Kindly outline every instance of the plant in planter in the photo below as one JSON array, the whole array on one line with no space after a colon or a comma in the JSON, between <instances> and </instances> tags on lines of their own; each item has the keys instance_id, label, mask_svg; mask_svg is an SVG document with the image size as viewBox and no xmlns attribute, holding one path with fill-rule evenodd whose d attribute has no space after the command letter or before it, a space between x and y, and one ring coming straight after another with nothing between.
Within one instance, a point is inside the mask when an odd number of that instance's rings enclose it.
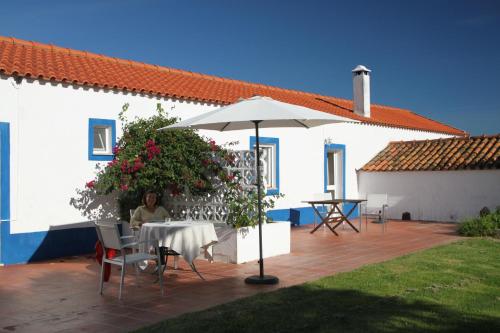
<instances>
[{"instance_id":1,"label":"plant in planter","mask_svg":"<svg viewBox=\"0 0 500 333\"><path fill-rule=\"evenodd\" d=\"M255 227L258 223L258 198L256 190L246 193L242 192L236 193L232 193L227 203L229 212L227 220L227 224L235 228L248 227ZM278 195L268 196L263 198L261 203L263 223L272 222L272 219L266 216L265 211L274 208L276 200L284 196L283 194L276 194ZM262 190L263 193L266 193Z\"/></svg>"}]
</instances>

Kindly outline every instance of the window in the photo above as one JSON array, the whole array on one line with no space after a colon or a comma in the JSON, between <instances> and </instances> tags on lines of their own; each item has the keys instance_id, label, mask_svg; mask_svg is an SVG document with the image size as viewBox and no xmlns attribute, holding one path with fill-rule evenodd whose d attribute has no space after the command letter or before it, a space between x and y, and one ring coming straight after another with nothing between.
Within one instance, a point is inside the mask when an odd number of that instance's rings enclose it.
<instances>
[{"instance_id":1,"label":"window","mask_svg":"<svg viewBox=\"0 0 500 333\"><path fill-rule=\"evenodd\" d=\"M345 146L341 145L333 144L325 145L325 190L333 193L334 198L343 198L344 194L344 171L345 163L344 165L345 153Z\"/></svg>"},{"instance_id":2,"label":"window","mask_svg":"<svg viewBox=\"0 0 500 333\"><path fill-rule=\"evenodd\" d=\"M279 139L275 138L259 137L260 158L261 162L262 177L266 191L266 195L273 195L279 193ZM250 137L250 149L255 151L256 147L256 137Z\"/></svg>"},{"instance_id":3,"label":"window","mask_svg":"<svg viewBox=\"0 0 500 333\"><path fill-rule=\"evenodd\" d=\"M89 149L88 147L89 160L113 160L113 148L116 143L116 128L114 120L101 119L97 119L91 118L89 121Z\"/></svg>"}]
</instances>

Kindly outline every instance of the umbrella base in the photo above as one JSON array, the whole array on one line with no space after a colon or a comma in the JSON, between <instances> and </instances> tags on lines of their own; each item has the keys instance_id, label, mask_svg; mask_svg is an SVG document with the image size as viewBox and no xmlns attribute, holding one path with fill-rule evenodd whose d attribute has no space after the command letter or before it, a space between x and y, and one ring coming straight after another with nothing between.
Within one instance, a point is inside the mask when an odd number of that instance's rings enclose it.
<instances>
[{"instance_id":1,"label":"umbrella base","mask_svg":"<svg viewBox=\"0 0 500 333\"><path fill-rule=\"evenodd\" d=\"M265 275L262 277L259 275L255 275L248 277L245 279L245 283L249 284L264 285L262 284L269 285L273 285L279 283L279 278L271 275Z\"/></svg>"}]
</instances>

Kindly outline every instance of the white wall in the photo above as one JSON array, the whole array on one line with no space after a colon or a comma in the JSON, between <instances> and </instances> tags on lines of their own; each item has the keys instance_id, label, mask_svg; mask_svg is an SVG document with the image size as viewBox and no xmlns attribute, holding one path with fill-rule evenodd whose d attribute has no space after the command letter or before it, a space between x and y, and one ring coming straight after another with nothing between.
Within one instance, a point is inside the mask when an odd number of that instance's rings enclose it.
<instances>
[{"instance_id":1,"label":"white wall","mask_svg":"<svg viewBox=\"0 0 500 333\"><path fill-rule=\"evenodd\" d=\"M116 118L124 103L130 103L128 118L149 116L155 114L156 104L160 102L170 115L186 118L214 109L219 106L193 102L187 102L114 91L79 87L25 79L17 86L11 78L0 76L0 122L10 122L11 130L11 230L15 233L47 230L51 227L76 224L85 220L77 210L68 203L75 194L75 189L84 187L85 183L93 178L97 161L88 161L88 118L116 119L117 137L121 136L121 124ZM283 208L308 206L301 201L311 198L312 194L322 192L324 184L324 140L329 137L333 143L346 144L346 197L359 197L356 170L368 161L390 141L400 140L430 139L447 136L441 134L361 124L346 123L328 125L308 130L295 128L263 129L259 132L262 137L280 137L280 190L286 197L278 202L276 208ZM203 135L213 138L218 142L239 141L235 149L249 149L249 137L254 135L254 129L224 133L208 131L199 131Z\"/></svg>"},{"instance_id":2,"label":"white wall","mask_svg":"<svg viewBox=\"0 0 500 333\"><path fill-rule=\"evenodd\" d=\"M481 208L487 207L493 210L500 205L500 170L458 170L453 171L365 172L359 172L360 184L360 195L365 195L371 193L387 193L389 197L389 218L401 219L403 212L410 212L413 220L444 221L459 221L465 218L477 216Z\"/></svg>"}]
</instances>

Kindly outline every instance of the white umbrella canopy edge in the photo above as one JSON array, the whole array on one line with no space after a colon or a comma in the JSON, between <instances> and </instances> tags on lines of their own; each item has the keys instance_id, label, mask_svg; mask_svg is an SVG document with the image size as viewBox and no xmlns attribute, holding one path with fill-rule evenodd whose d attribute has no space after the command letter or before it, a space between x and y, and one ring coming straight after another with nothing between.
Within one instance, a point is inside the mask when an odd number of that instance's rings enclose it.
<instances>
[{"instance_id":1,"label":"white umbrella canopy edge","mask_svg":"<svg viewBox=\"0 0 500 333\"><path fill-rule=\"evenodd\" d=\"M309 128L332 123L345 122L360 122L356 120L331 114L321 111L313 110L305 107L274 100L268 97L254 96L254 97L240 101L179 122L169 126L158 129L161 130L189 128L196 129L204 129L222 131L228 131L254 128L254 121L260 121L259 128L287 127L298 127Z\"/></svg>"}]
</instances>

